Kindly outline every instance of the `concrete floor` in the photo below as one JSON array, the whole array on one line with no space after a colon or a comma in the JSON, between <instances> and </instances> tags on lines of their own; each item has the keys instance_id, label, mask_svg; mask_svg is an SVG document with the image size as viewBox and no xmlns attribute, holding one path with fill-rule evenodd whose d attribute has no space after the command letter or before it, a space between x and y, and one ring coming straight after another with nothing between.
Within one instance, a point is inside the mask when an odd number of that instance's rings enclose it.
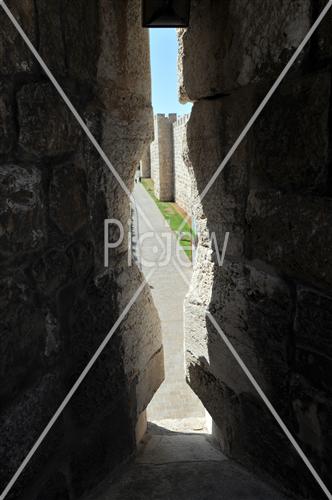
<instances>
[{"instance_id":1,"label":"concrete floor","mask_svg":"<svg viewBox=\"0 0 332 500\"><path fill-rule=\"evenodd\" d=\"M138 259L142 264L142 270L145 276L153 269L155 273L148 279L154 302L158 310L161 322L165 360L165 381L157 392L148 408L148 419L153 421L164 419L177 419L195 417L201 417L203 422L205 412L201 403L185 381L184 353L183 310L183 302L188 289L192 274L192 266L177 240L174 232L172 232L153 200L141 184L137 183L133 192L136 202L147 217L148 223L138 211L138 232L136 229L136 254ZM169 250L165 259L163 252L165 244ZM137 248L137 236L140 236L141 245Z\"/></svg>"},{"instance_id":2,"label":"concrete floor","mask_svg":"<svg viewBox=\"0 0 332 500\"><path fill-rule=\"evenodd\" d=\"M203 434L197 434L173 432L159 426L150 424L149 432L143 442L134 462L123 467L113 479L101 485L99 489L89 496L86 500L286 500L286 498L247 472L240 466L225 458L219 450L212 443L210 436Z\"/></svg>"}]
</instances>

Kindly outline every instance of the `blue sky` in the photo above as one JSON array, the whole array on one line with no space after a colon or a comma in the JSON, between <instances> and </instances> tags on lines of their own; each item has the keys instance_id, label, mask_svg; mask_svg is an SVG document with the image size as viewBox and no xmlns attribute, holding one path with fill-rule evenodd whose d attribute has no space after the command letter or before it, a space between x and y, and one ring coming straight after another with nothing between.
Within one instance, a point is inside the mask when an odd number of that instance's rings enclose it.
<instances>
[{"instance_id":1,"label":"blue sky","mask_svg":"<svg viewBox=\"0 0 332 500\"><path fill-rule=\"evenodd\" d=\"M177 44L176 29L150 29L150 42L152 81L152 102L155 113L176 113L180 115L191 112L191 104L181 105L178 100L177 90L178 86L177 81L177 54L178 46Z\"/></svg>"}]
</instances>

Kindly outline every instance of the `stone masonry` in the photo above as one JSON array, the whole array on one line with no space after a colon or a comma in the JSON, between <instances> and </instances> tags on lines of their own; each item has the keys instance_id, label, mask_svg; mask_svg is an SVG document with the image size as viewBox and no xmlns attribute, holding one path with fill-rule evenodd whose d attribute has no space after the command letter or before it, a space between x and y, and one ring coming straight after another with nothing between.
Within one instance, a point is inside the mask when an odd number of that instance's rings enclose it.
<instances>
[{"instance_id":1,"label":"stone masonry","mask_svg":"<svg viewBox=\"0 0 332 500\"><path fill-rule=\"evenodd\" d=\"M173 137L174 179L174 200L187 214L191 214L192 210L192 176L187 165L184 160L184 155L186 151L186 135L187 125L190 115L188 114L179 118L173 125Z\"/></svg>"},{"instance_id":2,"label":"stone masonry","mask_svg":"<svg viewBox=\"0 0 332 500\"><path fill-rule=\"evenodd\" d=\"M331 491L332 420L331 385L332 355L331 333L332 323L332 256L331 111L332 11L327 16L254 126L194 213L199 226L199 245L191 288L186 301L185 323L188 381L214 419L215 433L225 453L296 493L296 498L324 499L324 495L205 315L205 309L209 309L324 480ZM195 101L187 129L188 150L186 163L194 172L197 193L202 191L284 66L307 32L326 2L313 0L277 0L230 1L192 0L190 29L179 31L180 51L180 94L183 101ZM220 268L208 233L214 232L221 249L226 231L231 232L225 262Z\"/></svg>"},{"instance_id":3,"label":"stone masonry","mask_svg":"<svg viewBox=\"0 0 332 500\"><path fill-rule=\"evenodd\" d=\"M77 109L124 181L122 188L104 164L2 10L0 14L0 268L0 488L5 487L71 387L144 279L137 266L128 267L128 222L131 206L123 188L133 190L135 169L153 138L148 32L141 27L141 0L12 0L7 4ZM199 232L197 258L184 312L187 380L214 420L214 434L226 455L305 500L324 500L325 496L238 366L204 313L208 307L330 490L332 474L331 332L332 326L332 136L331 121L332 9L201 204L191 207ZM184 139L182 157L190 175L192 198L201 192L317 16L327 0L192 0L190 28L179 32L180 99L194 102ZM145 410L164 377L160 321L149 290L146 286L90 373L29 464L6 500L81 500L87 492L134 454L137 440L145 431ZM151 169L159 199L176 199L177 138L173 137L175 115L155 117L155 139L151 149ZM104 219L118 218L126 229L122 244L109 254L109 268L104 267ZM209 233L222 248L226 230L230 235L224 266L219 267ZM149 496L150 490L143 477L141 483Z\"/></svg>"},{"instance_id":4,"label":"stone masonry","mask_svg":"<svg viewBox=\"0 0 332 500\"><path fill-rule=\"evenodd\" d=\"M0 11L0 298L1 314L0 339L0 491L5 487L89 360L144 279L136 267L127 268L126 237L123 245L109 254L110 267L104 268L104 218L119 218L127 229L129 209L128 197L98 155L2 10ZM136 165L151 141L153 132L148 51L148 33L141 28L140 1L106 0L12 0L8 5L114 165L127 187L131 190ZM163 356L159 319L151 298L150 290L146 287L107 347L7 498L27 500L76 500L134 452L136 445L136 431L144 433L144 411L163 378Z\"/></svg>"},{"instance_id":5,"label":"stone masonry","mask_svg":"<svg viewBox=\"0 0 332 500\"><path fill-rule=\"evenodd\" d=\"M145 151L140 162L140 166L141 176L143 178L150 178L151 176L151 168L150 151L150 147L147 147Z\"/></svg>"},{"instance_id":6,"label":"stone masonry","mask_svg":"<svg viewBox=\"0 0 332 500\"><path fill-rule=\"evenodd\" d=\"M150 166L151 177L154 182L155 194L158 199L162 201L174 201L184 210L189 214L191 213L192 199L192 175L190 175L188 166L184 161L184 156L186 149L186 134L187 124L190 115L185 115L177 119L175 113L168 116L157 114L154 120L154 140L150 147L151 167ZM146 167L147 161L145 156L141 161L141 173L142 177L148 177L144 173L149 172Z\"/></svg>"},{"instance_id":7,"label":"stone masonry","mask_svg":"<svg viewBox=\"0 0 332 500\"><path fill-rule=\"evenodd\" d=\"M176 120L176 114L171 114L168 116L161 114L157 114L154 118L154 140L150 146L151 162L151 177L154 182L155 196L161 201L172 201L174 196L174 177L173 154L173 129L172 125Z\"/></svg>"}]
</instances>

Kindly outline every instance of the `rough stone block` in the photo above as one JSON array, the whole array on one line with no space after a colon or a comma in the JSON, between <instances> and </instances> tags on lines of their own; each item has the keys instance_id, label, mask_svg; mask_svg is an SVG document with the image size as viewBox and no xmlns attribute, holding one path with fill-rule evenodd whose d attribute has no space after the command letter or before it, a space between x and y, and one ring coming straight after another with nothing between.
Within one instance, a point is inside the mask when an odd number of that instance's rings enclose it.
<instances>
[{"instance_id":1,"label":"rough stone block","mask_svg":"<svg viewBox=\"0 0 332 500\"><path fill-rule=\"evenodd\" d=\"M48 295L54 295L60 287L69 281L71 270L71 262L69 256L64 250L52 249L46 251L43 255L38 257L32 264L31 272L39 291Z\"/></svg>"},{"instance_id":2,"label":"rough stone block","mask_svg":"<svg viewBox=\"0 0 332 500\"><path fill-rule=\"evenodd\" d=\"M19 256L23 271L36 286L31 292L29 319L23 306L15 310L17 316L10 325L15 334L25 333L25 356L31 359L31 369L24 381L6 400L0 419L0 473L1 485L8 480L58 405L58 390L62 398L105 337L118 315L129 288L128 283L119 291L112 269L105 270L95 254L103 251L103 219L109 215L127 218L129 201L87 140L81 141L81 130L60 98L38 69L32 76L22 75L22 71L29 71L29 66L20 67L16 60L5 72L11 75L16 87L18 147L15 151L21 164L31 162L35 167L1 166L1 220L0 245L10 263L16 263L16 253L30 247L30 230L37 240L27 262L25 254ZM14 0L19 9L29 3L38 17L38 36L32 40L56 74L69 89L69 97L80 98L78 108L82 113L108 155L130 190L133 171L151 137L150 74L148 52L148 32L141 29L139 0L127 3L89 0L57 0L49 2L40 0ZM67 498L64 475L70 474L70 497L80 498L89 486L104 479L112 469L130 456L135 449L135 429L138 407L146 406L161 379L161 357L141 365L142 358L135 354L133 359L124 356L125 349L138 344L146 357L153 352L157 337L152 324L149 329L132 319L131 343L118 332L63 415L66 424L61 435L52 431L28 468L13 493L13 498ZM39 305L45 324L42 350L35 359L39 318L34 319L34 302ZM57 364L62 367L60 376L47 383L38 379ZM11 31L13 42L5 54L9 61L21 42L18 35ZM29 294L31 289L22 281L17 292L10 294L14 304L19 302L15 294ZM84 169L72 160L78 149L85 149ZM16 223L20 240L13 245L7 234ZM59 348L52 356L55 343L49 333L55 333ZM4 305L12 319L13 312L5 296ZM117 254L116 266L125 267ZM47 230L47 249L43 247ZM97 273L102 267L103 277ZM14 363L23 364L15 358Z\"/></svg>"},{"instance_id":3,"label":"rough stone block","mask_svg":"<svg viewBox=\"0 0 332 500\"><path fill-rule=\"evenodd\" d=\"M49 189L50 211L50 217L62 232L72 234L89 221L89 213L87 203L87 181L85 171L77 165L73 163L69 163L64 165L58 166L53 168L52 177Z\"/></svg>"},{"instance_id":4,"label":"rough stone block","mask_svg":"<svg viewBox=\"0 0 332 500\"><path fill-rule=\"evenodd\" d=\"M6 154L10 153L14 143L16 136L15 137L14 116L14 112L12 104L12 90L9 85L4 82L0 81L0 154Z\"/></svg>"},{"instance_id":5,"label":"rough stone block","mask_svg":"<svg viewBox=\"0 0 332 500\"><path fill-rule=\"evenodd\" d=\"M162 337L159 315L151 296L150 288L146 287L141 293L133 305L127 316L126 322L121 325L121 333L123 353L123 358L127 379L132 388L132 394L136 393L137 403L137 414L141 413L146 407L164 378L164 371ZM116 275L118 286L122 291L119 306L120 310L124 309L137 289L142 278L140 272L137 268L132 266L130 269ZM139 324L142 330L142 334L137 337L137 325Z\"/></svg>"},{"instance_id":6,"label":"rough stone block","mask_svg":"<svg viewBox=\"0 0 332 500\"><path fill-rule=\"evenodd\" d=\"M3 75L11 75L17 73L32 73L36 68L36 63L34 57L17 31L3 10L1 8L0 15L1 30L0 45L0 73ZM22 0L11 2L7 5L16 19L24 30L32 43L36 46L37 37L35 4L34 0Z\"/></svg>"},{"instance_id":7,"label":"rough stone block","mask_svg":"<svg viewBox=\"0 0 332 500\"><path fill-rule=\"evenodd\" d=\"M254 470L260 469L264 474L269 473L273 480L278 482L283 488L296 494L296 498L306 498L324 500L324 495L318 485L294 448L271 414L261 398L246 394L241 394L240 399L241 416L239 428L234 430L235 438L234 447L234 457L250 468L254 465ZM284 415L279 411L283 401L277 401L274 406L292 434L296 436L293 420L289 414ZM313 452L308 449L304 449L313 466L317 466Z\"/></svg>"},{"instance_id":8,"label":"rough stone block","mask_svg":"<svg viewBox=\"0 0 332 500\"><path fill-rule=\"evenodd\" d=\"M290 357L293 343L292 332L294 306L290 290L282 280L247 266L225 262L222 268L213 268L213 290L201 288L201 292L208 296L208 305L198 303L194 294L189 295L185 305L185 319L187 371L190 375L190 364L194 361L203 366L220 385L225 385L237 395L244 393L256 395L256 391L229 350L224 341L209 320L205 318L205 309L208 308L261 387L274 402L278 402L281 411L286 411L289 383Z\"/></svg>"},{"instance_id":9,"label":"rough stone block","mask_svg":"<svg viewBox=\"0 0 332 500\"><path fill-rule=\"evenodd\" d=\"M250 245L250 258L259 259L273 265L282 272L300 280L325 288L330 288L332 281L332 264L330 251L332 240L332 203L330 199L310 196L291 195L270 191L259 192L251 191L248 202L247 217L249 225Z\"/></svg>"},{"instance_id":10,"label":"rough stone block","mask_svg":"<svg viewBox=\"0 0 332 500\"><path fill-rule=\"evenodd\" d=\"M295 333L296 355L296 371L306 378L311 384L319 390L332 391L330 380L330 376L332 367L332 347L330 335L332 327L332 302L331 298L317 293L311 290L303 288L299 288L297 295L297 305L294 325Z\"/></svg>"},{"instance_id":11,"label":"rough stone block","mask_svg":"<svg viewBox=\"0 0 332 500\"><path fill-rule=\"evenodd\" d=\"M265 405L258 395L250 392L244 392L237 394L229 387L218 379L202 364L192 360L189 366L190 385L199 396L207 410L213 417L214 422L213 431L213 436L220 444L222 451L228 456L242 464L249 470L259 471L268 481L280 481L284 489L289 488L296 492L311 488L313 484L312 477L306 469L298 455L281 430ZM323 500L319 495L318 487L314 490L318 495L311 498ZM276 407L279 411L278 402Z\"/></svg>"},{"instance_id":12,"label":"rough stone block","mask_svg":"<svg viewBox=\"0 0 332 500\"><path fill-rule=\"evenodd\" d=\"M70 283L62 289L58 296L58 306L66 316L66 329L71 333L64 336L63 340L65 345L64 349L67 357L72 360L68 369L67 377L70 384L80 373L83 368L110 330L116 318L116 286L111 278L106 274L102 277L93 279L88 269L87 275L76 281L75 286ZM102 363L95 376L101 380L103 375L107 378L112 379L112 374L116 374L114 387L102 387L102 393L113 391L113 395L121 386L123 379L123 365L121 361L119 350L119 336L114 335L107 351L107 357L104 353L104 359L113 357L113 363Z\"/></svg>"},{"instance_id":13,"label":"rough stone block","mask_svg":"<svg viewBox=\"0 0 332 500\"><path fill-rule=\"evenodd\" d=\"M253 108L254 97L250 91L245 90L220 100L195 102L187 128L188 159L194 172L196 186L198 193L202 193L240 133L246 122L246 118L250 118ZM225 234L228 230L230 234L227 255L242 255L244 242L245 207L246 203L248 176L248 158L251 134L250 133L237 150L229 162L216 179L204 196L202 203L202 209L207 221L207 228L211 234L215 233L219 248L221 253L224 241ZM201 218L194 213L198 208L193 205L194 217Z\"/></svg>"},{"instance_id":14,"label":"rough stone block","mask_svg":"<svg viewBox=\"0 0 332 500\"><path fill-rule=\"evenodd\" d=\"M57 75L65 75L66 71L66 50L63 32L63 25L66 19L66 16L64 10L65 6L65 2L62 0L55 2L48 2L44 0L36 0L36 4L38 15L39 37L39 53L53 74ZM75 46L79 47L78 42Z\"/></svg>"},{"instance_id":15,"label":"rough stone block","mask_svg":"<svg viewBox=\"0 0 332 500\"><path fill-rule=\"evenodd\" d=\"M134 380L137 404L137 414L146 409L152 398L164 380L164 352L162 346L159 351L157 351L147 363L145 367L142 366L140 370L140 376Z\"/></svg>"},{"instance_id":16,"label":"rough stone block","mask_svg":"<svg viewBox=\"0 0 332 500\"><path fill-rule=\"evenodd\" d=\"M43 364L43 359L45 355L46 330L45 319L43 312L38 306L36 301L34 292L23 277L20 278L6 278L1 280L0 293L0 301L2 314L1 329L0 327L1 344L0 353L1 359L0 382L0 396L1 400L12 397L13 393L18 391L28 375Z\"/></svg>"},{"instance_id":17,"label":"rough stone block","mask_svg":"<svg viewBox=\"0 0 332 500\"><path fill-rule=\"evenodd\" d=\"M212 294L210 308L221 328L230 340L260 385L270 396L274 400L283 401L288 391L289 358L292 340L293 306L290 290L282 280L250 267L225 262L223 267L215 270L215 282ZM249 383L249 390L246 377L210 321L208 325L209 363L213 373L237 393L242 392L256 392Z\"/></svg>"},{"instance_id":18,"label":"rough stone block","mask_svg":"<svg viewBox=\"0 0 332 500\"><path fill-rule=\"evenodd\" d=\"M239 425L240 417L240 404L238 395L229 387L218 379L211 371L202 359L198 360L193 356L188 353L187 360L187 379L190 386L199 397L207 411L212 415L214 422L218 425L222 450L228 455L230 455L232 446L234 443L234 430Z\"/></svg>"},{"instance_id":19,"label":"rough stone block","mask_svg":"<svg viewBox=\"0 0 332 500\"><path fill-rule=\"evenodd\" d=\"M41 177L40 171L34 167L23 167L15 165L6 165L0 167L0 233L1 253L12 254L35 251L43 246L46 240L46 235Z\"/></svg>"},{"instance_id":20,"label":"rough stone block","mask_svg":"<svg viewBox=\"0 0 332 500\"><path fill-rule=\"evenodd\" d=\"M61 401L61 383L58 375L48 373L32 386L22 392L21 398L15 401L3 411L0 420L0 484L4 486L16 471L57 408ZM9 495L9 499L24 498L29 490L33 481L38 483L46 469L45 465L50 465L57 449L61 447L63 434L63 421L61 417L53 427L46 439L32 459L29 464Z\"/></svg>"},{"instance_id":21,"label":"rough stone block","mask_svg":"<svg viewBox=\"0 0 332 500\"><path fill-rule=\"evenodd\" d=\"M320 294L312 290L300 287L297 292L297 303L295 321L296 342L303 347L311 347L322 354L332 357L332 340L330 334L332 327L332 301L331 297Z\"/></svg>"},{"instance_id":22,"label":"rough stone block","mask_svg":"<svg viewBox=\"0 0 332 500\"><path fill-rule=\"evenodd\" d=\"M35 260L32 264L31 271L34 281L39 292L54 298L61 289L67 287L74 287L74 283L81 279L85 279L88 273L91 272L94 262L94 250L91 241L84 241L80 240L73 243L63 249L59 249L53 248L49 249Z\"/></svg>"},{"instance_id":23,"label":"rough stone block","mask_svg":"<svg viewBox=\"0 0 332 500\"><path fill-rule=\"evenodd\" d=\"M262 182L276 189L314 189L320 187L325 188L328 171L329 137L329 113L327 104L330 99L331 78L329 73L323 72L287 81L287 84L282 84L265 109L253 128L253 134L254 152L250 159L252 163L252 174L257 182Z\"/></svg>"},{"instance_id":24,"label":"rough stone block","mask_svg":"<svg viewBox=\"0 0 332 500\"><path fill-rule=\"evenodd\" d=\"M36 158L41 159L45 157L59 155L75 151L81 131L79 124L77 123L72 114L51 84L47 83L41 84L31 84L23 86L17 95L18 109L18 118L20 130L19 139L19 145L23 154Z\"/></svg>"},{"instance_id":25,"label":"rough stone block","mask_svg":"<svg viewBox=\"0 0 332 500\"><path fill-rule=\"evenodd\" d=\"M74 498L81 498L84 492L91 489L101 483L103 479L109 475L111 470L134 452L135 446L135 437L134 430L128 416L127 410L122 402L114 407L112 412L110 412L103 418L99 420L98 425L88 431L84 430L78 438L76 445L70 458L70 470L72 482L72 490L74 494Z\"/></svg>"},{"instance_id":26,"label":"rough stone block","mask_svg":"<svg viewBox=\"0 0 332 500\"><path fill-rule=\"evenodd\" d=\"M300 375L317 390L331 393L332 389L330 380L331 378L331 374L332 362L331 357L316 351L313 347L310 346L306 347L300 344L296 344L295 351L294 369Z\"/></svg>"},{"instance_id":27,"label":"rough stone block","mask_svg":"<svg viewBox=\"0 0 332 500\"><path fill-rule=\"evenodd\" d=\"M332 415L332 408L330 400L324 392L318 391L307 382L304 377L295 374L292 376L291 393L292 413L294 421L295 431L295 436L315 468L330 489L332 485L331 480L332 475L331 464L332 442L331 433L329 432Z\"/></svg>"},{"instance_id":28,"label":"rough stone block","mask_svg":"<svg viewBox=\"0 0 332 500\"><path fill-rule=\"evenodd\" d=\"M63 27L63 33L66 52L66 58L68 74L74 79L93 81L97 74L98 64L98 53L100 49L99 41L100 25L100 18L104 16L106 10L108 10L109 5L105 8L101 7L97 10L95 0L73 0L64 4L64 12L60 15L61 23ZM129 33L120 29L114 30L118 36ZM137 40L137 45L141 50L143 45L140 40ZM121 49L115 52L116 57L121 53ZM77 45L77 39L81 41ZM132 51L128 50L128 54Z\"/></svg>"},{"instance_id":29,"label":"rough stone block","mask_svg":"<svg viewBox=\"0 0 332 500\"><path fill-rule=\"evenodd\" d=\"M61 0L57 2L47 2L44 0L36 0L39 23L40 49L40 53L47 65L56 74L61 75L68 75L76 79L82 80L88 78L93 79L95 76L98 59L97 55L98 47L98 24L97 11L94 0L73 0L69 2Z\"/></svg>"},{"instance_id":30,"label":"rough stone block","mask_svg":"<svg viewBox=\"0 0 332 500\"><path fill-rule=\"evenodd\" d=\"M312 38L313 51L314 57L313 56L314 61L321 60L326 60L332 57L332 40L331 36L332 28L332 13L330 8L328 13L321 23L316 32ZM312 0L313 18L316 19L321 11L326 5L328 3L324 0Z\"/></svg>"},{"instance_id":31,"label":"rough stone block","mask_svg":"<svg viewBox=\"0 0 332 500\"><path fill-rule=\"evenodd\" d=\"M275 79L281 71L310 28L311 22L311 0L282 0L278 2L270 2L270 0L253 0L244 4L242 0L212 2L208 0L193 0L190 28L180 32L180 95L183 101L194 100L227 92L246 85L268 79ZM306 49L295 64L294 69L304 60Z\"/></svg>"}]
</instances>

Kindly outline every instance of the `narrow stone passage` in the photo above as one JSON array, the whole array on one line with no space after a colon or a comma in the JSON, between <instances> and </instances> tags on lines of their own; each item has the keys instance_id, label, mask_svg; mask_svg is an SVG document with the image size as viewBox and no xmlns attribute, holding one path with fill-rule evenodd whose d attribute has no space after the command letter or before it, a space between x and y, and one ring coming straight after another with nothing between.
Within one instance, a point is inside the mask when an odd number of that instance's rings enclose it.
<instances>
[{"instance_id":1,"label":"narrow stone passage","mask_svg":"<svg viewBox=\"0 0 332 500\"><path fill-rule=\"evenodd\" d=\"M203 429L205 411L200 401L186 383L185 379L184 358L183 301L188 290L192 272L192 267L187 257L177 241L175 234L170 228L152 199L141 184L137 183L134 192L134 196L138 205L144 213L148 221L138 212L138 228L137 232L141 243L137 249L138 258L142 261L142 270L145 277L153 268L154 272L149 281L154 302L160 316L165 358L165 380L148 407L148 420L153 421L158 421L166 419L192 419L193 427ZM165 244L166 254L163 254Z\"/></svg>"},{"instance_id":2,"label":"narrow stone passage","mask_svg":"<svg viewBox=\"0 0 332 500\"><path fill-rule=\"evenodd\" d=\"M284 496L276 492L270 487L254 477L233 461L227 459L214 445L210 435L181 432L174 432L150 423L148 432L141 446L137 456L135 462L120 469L116 477L111 481L106 482L85 500L257 500L287 500Z\"/></svg>"},{"instance_id":3,"label":"narrow stone passage","mask_svg":"<svg viewBox=\"0 0 332 500\"><path fill-rule=\"evenodd\" d=\"M135 461L131 464L121 467L115 477L102 485L86 500L130 500L167 499L214 500L218 499L237 500L280 500L284 498L234 462L227 459L220 451L211 435L205 433L205 412L204 407L185 382L184 357L183 302L188 289L192 274L192 267L183 250L177 242L176 235L169 227L153 200L141 184L137 183L134 190L135 201L140 208L133 216L133 243L134 255L150 285L154 302L159 314L161 322L165 359L165 381L155 395L148 408L148 431L140 445ZM154 270L153 275L149 277L150 270Z\"/></svg>"}]
</instances>

